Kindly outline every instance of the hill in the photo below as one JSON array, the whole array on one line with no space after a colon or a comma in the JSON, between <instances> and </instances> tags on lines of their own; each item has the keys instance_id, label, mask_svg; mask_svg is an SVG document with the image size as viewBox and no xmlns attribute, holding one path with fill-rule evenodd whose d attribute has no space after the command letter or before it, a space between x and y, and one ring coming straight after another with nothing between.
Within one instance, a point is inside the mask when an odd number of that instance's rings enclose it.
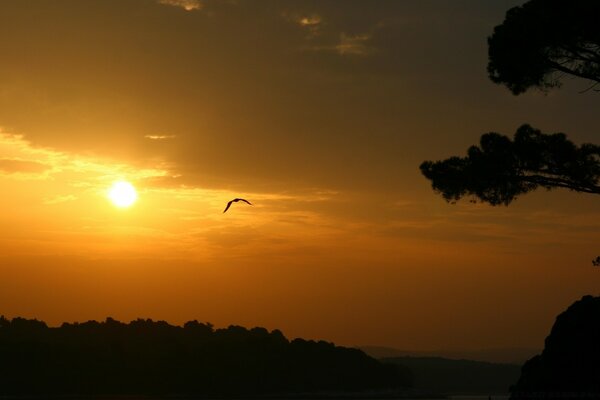
<instances>
[{"instance_id":1,"label":"hill","mask_svg":"<svg viewBox=\"0 0 600 400\"><path fill-rule=\"evenodd\" d=\"M358 348L374 358L407 357L439 357L448 359L463 360L470 360L506 364L517 364L522 365L529 359L540 352L542 349L522 348L498 348L465 350L442 350L420 351L404 350L391 347L379 346L358 346Z\"/></svg>"},{"instance_id":2,"label":"hill","mask_svg":"<svg viewBox=\"0 0 600 400\"><path fill-rule=\"evenodd\" d=\"M518 380L521 366L512 364L498 364L467 360L455 360L436 357L397 357L381 359L384 362L402 366L412 371L414 388L418 391L425 391L433 393L458 394L504 394L509 392L509 388Z\"/></svg>"},{"instance_id":3,"label":"hill","mask_svg":"<svg viewBox=\"0 0 600 400\"><path fill-rule=\"evenodd\" d=\"M341 347L322 341L288 340L278 329L270 332L263 328L248 329L238 326L231 326L225 329L213 329L212 325L191 321L180 327L165 322L139 319L126 324L107 317L105 322L65 323L57 328L48 327L44 322L20 318L8 319L0 316L0 396L15 395L156 395L167 394L205 396L228 396L300 393L311 393L327 391L344 392L399 388L410 384L410 374L405 368L382 364L359 350Z\"/></svg>"}]
</instances>

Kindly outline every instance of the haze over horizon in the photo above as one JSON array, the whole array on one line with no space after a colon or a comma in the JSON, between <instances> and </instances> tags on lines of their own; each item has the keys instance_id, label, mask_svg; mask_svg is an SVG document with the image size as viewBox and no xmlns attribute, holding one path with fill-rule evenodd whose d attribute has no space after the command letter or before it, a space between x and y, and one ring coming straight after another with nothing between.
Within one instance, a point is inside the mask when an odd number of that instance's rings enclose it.
<instances>
[{"instance_id":1,"label":"haze over horizon","mask_svg":"<svg viewBox=\"0 0 600 400\"><path fill-rule=\"evenodd\" d=\"M461 155L487 131L511 135L525 122L545 132L565 132L575 143L598 142L597 111L600 99L583 81L567 80L563 88L546 93L531 91L518 97L487 79L487 38L517 1L382 1L108 0L35 0L26 2L0 2L0 191L0 314L42 319L50 324L87 320L151 318L178 324L195 319L220 327L232 324L282 330L287 337L323 339L343 345L378 345L410 350L468 350L498 348L541 348L556 315L585 294L599 295L600 271L591 265L600 241L600 204L594 196L561 190L533 192L504 208L462 201L452 206L435 193L418 169L420 162ZM130 207L114 207L107 195L115 181L130 181L139 196ZM224 215L225 203L238 196L252 201L252 207L237 203Z\"/></svg>"}]
</instances>

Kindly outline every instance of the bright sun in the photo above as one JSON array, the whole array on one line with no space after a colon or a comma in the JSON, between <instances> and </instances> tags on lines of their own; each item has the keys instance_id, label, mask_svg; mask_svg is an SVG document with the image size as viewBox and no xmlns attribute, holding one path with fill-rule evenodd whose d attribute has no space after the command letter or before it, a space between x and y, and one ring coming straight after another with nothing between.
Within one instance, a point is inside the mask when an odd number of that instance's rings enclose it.
<instances>
[{"instance_id":1,"label":"bright sun","mask_svg":"<svg viewBox=\"0 0 600 400\"><path fill-rule=\"evenodd\" d=\"M108 196L112 203L118 207L128 207L132 205L137 199L137 193L135 189L131 183L124 181L118 181L113 184L108 193Z\"/></svg>"}]
</instances>

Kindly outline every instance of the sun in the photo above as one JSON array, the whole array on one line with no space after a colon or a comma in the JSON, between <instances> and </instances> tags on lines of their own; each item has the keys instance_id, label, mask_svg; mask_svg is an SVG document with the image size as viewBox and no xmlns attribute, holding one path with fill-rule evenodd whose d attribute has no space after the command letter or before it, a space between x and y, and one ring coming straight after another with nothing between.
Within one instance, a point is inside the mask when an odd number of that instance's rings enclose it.
<instances>
[{"instance_id":1,"label":"sun","mask_svg":"<svg viewBox=\"0 0 600 400\"><path fill-rule=\"evenodd\" d=\"M137 193L135 189L131 183L124 181L118 181L113 184L109 190L108 197L115 206L122 208L128 207L132 205L137 199Z\"/></svg>"}]
</instances>

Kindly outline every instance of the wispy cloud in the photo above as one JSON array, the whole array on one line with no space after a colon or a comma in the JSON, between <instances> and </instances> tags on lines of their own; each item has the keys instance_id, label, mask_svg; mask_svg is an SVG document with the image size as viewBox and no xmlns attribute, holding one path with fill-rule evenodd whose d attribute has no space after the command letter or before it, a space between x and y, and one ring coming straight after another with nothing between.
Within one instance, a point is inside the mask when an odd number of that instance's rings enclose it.
<instances>
[{"instance_id":1,"label":"wispy cloud","mask_svg":"<svg viewBox=\"0 0 600 400\"><path fill-rule=\"evenodd\" d=\"M0 173L0 190L11 195L4 198L3 209L9 211L12 225L27 226L27 230L0 234L0 247L9 247L16 252L26 251L43 254L67 254L85 257L127 257L184 258L199 261L220 260L224 257L245 259L258 255L263 259L293 262L298 256L315 257L328 253L332 245L349 243L351 230L342 210L338 214L330 212L338 204L344 204L343 194L321 187L283 192L236 192L222 188L202 188L195 182L177 174L177 169L158 163L156 168L148 169L124 161L78 154L34 145L23 137L0 132L0 160L18 160L25 163L11 168L21 170L27 168L39 171L36 178L15 173ZM139 202L128 211L115 210L105 195L113 181L122 179L132 182L139 194ZM228 201L236 197L248 198L254 206L236 205L224 215L223 210Z\"/></svg>"},{"instance_id":2,"label":"wispy cloud","mask_svg":"<svg viewBox=\"0 0 600 400\"><path fill-rule=\"evenodd\" d=\"M176 135L145 135L144 137L151 140L163 140L172 139L176 137Z\"/></svg>"},{"instance_id":3,"label":"wispy cloud","mask_svg":"<svg viewBox=\"0 0 600 400\"><path fill-rule=\"evenodd\" d=\"M34 146L21 135L15 135L0 132L0 171L10 178L19 179L53 179L60 175L71 175L75 174L79 177L76 184L81 187L86 186L92 187L99 183L104 184L115 179L115 177L125 177L136 180L165 176L169 174L167 170L161 169L136 168L130 165L92 157L73 154Z\"/></svg>"},{"instance_id":4,"label":"wispy cloud","mask_svg":"<svg viewBox=\"0 0 600 400\"><path fill-rule=\"evenodd\" d=\"M311 36L315 36L320 34L320 30L322 25L322 17L316 14L306 16L297 17L296 21L300 26L307 30Z\"/></svg>"},{"instance_id":5,"label":"wispy cloud","mask_svg":"<svg viewBox=\"0 0 600 400\"><path fill-rule=\"evenodd\" d=\"M202 9L204 5L200 0L158 0L159 4L167 5L181 8L187 11L198 11Z\"/></svg>"},{"instance_id":6,"label":"wispy cloud","mask_svg":"<svg viewBox=\"0 0 600 400\"><path fill-rule=\"evenodd\" d=\"M345 33L341 33L339 43L335 46L335 50L341 55L350 55L363 56L368 54L372 50L368 47L368 43L371 38L371 35L365 34L353 35L349 35Z\"/></svg>"},{"instance_id":7,"label":"wispy cloud","mask_svg":"<svg viewBox=\"0 0 600 400\"><path fill-rule=\"evenodd\" d=\"M323 18L321 15L314 13L313 14L284 11L281 15L286 20L290 23L295 25L299 27L308 33L307 38L313 38L321 34L321 31L324 24L323 22Z\"/></svg>"},{"instance_id":8,"label":"wispy cloud","mask_svg":"<svg viewBox=\"0 0 600 400\"><path fill-rule=\"evenodd\" d=\"M77 197L73 195L59 195L44 199L44 204L49 205L54 204L65 203L63 202L73 201L77 199Z\"/></svg>"},{"instance_id":9,"label":"wispy cloud","mask_svg":"<svg viewBox=\"0 0 600 400\"><path fill-rule=\"evenodd\" d=\"M366 56L370 54L374 51L373 47L369 46L369 43L372 37L370 34L349 35L342 32L338 38L337 43L331 41L325 44L314 44L305 46L304 50L312 51L329 52L335 53L341 56L347 57L352 56Z\"/></svg>"},{"instance_id":10,"label":"wispy cloud","mask_svg":"<svg viewBox=\"0 0 600 400\"><path fill-rule=\"evenodd\" d=\"M310 16L306 16L299 18L298 23L302 26L309 27L313 27L318 25L321 24L322 20L320 16L315 14Z\"/></svg>"},{"instance_id":11,"label":"wispy cloud","mask_svg":"<svg viewBox=\"0 0 600 400\"><path fill-rule=\"evenodd\" d=\"M30 161L15 159L0 159L0 171L10 174L40 174L52 168L51 167L36 161Z\"/></svg>"}]
</instances>

